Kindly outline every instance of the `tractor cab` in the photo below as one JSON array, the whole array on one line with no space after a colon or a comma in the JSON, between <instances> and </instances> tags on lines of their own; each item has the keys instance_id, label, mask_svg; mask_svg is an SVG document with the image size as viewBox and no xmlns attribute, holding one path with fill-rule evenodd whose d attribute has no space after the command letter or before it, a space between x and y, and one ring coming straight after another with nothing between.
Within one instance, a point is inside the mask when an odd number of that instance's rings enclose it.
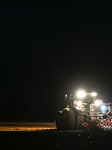
<instances>
[{"instance_id":1,"label":"tractor cab","mask_svg":"<svg viewBox=\"0 0 112 150\"><path fill-rule=\"evenodd\" d=\"M96 98L97 94L93 92L91 93L86 93L82 91L80 91L75 94L65 94L65 101L67 102L67 106L71 107L72 106L76 106L81 107L86 106L84 107L89 107L91 103L95 103Z\"/></svg>"}]
</instances>

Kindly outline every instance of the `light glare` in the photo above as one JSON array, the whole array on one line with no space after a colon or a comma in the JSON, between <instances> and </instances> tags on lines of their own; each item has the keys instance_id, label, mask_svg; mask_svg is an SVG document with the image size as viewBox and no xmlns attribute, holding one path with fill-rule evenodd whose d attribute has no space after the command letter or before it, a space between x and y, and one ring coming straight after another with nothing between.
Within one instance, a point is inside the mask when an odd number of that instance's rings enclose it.
<instances>
[{"instance_id":1,"label":"light glare","mask_svg":"<svg viewBox=\"0 0 112 150\"><path fill-rule=\"evenodd\" d=\"M81 101L78 101L77 104L80 108L81 105Z\"/></svg>"},{"instance_id":2,"label":"light glare","mask_svg":"<svg viewBox=\"0 0 112 150\"><path fill-rule=\"evenodd\" d=\"M101 108L101 110L105 110L106 108L106 106L102 105Z\"/></svg>"},{"instance_id":3,"label":"light glare","mask_svg":"<svg viewBox=\"0 0 112 150\"><path fill-rule=\"evenodd\" d=\"M100 101L98 100L96 100L95 103L96 106L100 105Z\"/></svg>"},{"instance_id":4,"label":"light glare","mask_svg":"<svg viewBox=\"0 0 112 150\"><path fill-rule=\"evenodd\" d=\"M85 97L86 95L86 93L82 91L79 91L77 94L78 97L81 98Z\"/></svg>"},{"instance_id":5,"label":"light glare","mask_svg":"<svg viewBox=\"0 0 112 150\"><path fill-rule=\"evenodd\" d=\"M98 93L93 92L92 91L91 96L95 97L97 94Z\"/></svg>"}]
</instances>

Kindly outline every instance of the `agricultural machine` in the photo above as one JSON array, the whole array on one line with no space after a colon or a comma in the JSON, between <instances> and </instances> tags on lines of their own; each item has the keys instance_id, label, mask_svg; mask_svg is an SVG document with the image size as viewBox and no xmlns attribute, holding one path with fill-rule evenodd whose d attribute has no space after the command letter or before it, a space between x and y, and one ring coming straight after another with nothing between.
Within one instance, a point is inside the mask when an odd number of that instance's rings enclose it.
<instances>
[{"instance_id":1,"label":"agricultural machine","mask_svg":"<svg viewBox=\"0 0 112 150\"><path fill-rule=\"evenodd\" d=\"M76 129L87 130L96 128L103 129L109 129L109 131L112 127L112 118L111 120L112 112L112 103L103 103L103 100L98 100L97 97L97 93L94 92L90 93L85 93L84 91L80 91L76 93L78 94L65 94L65 100L67 104L66 109L65 107L62 111L58 111L56 118L56 126L58 130L72 130Z\"/></svg>"}]
</instances>

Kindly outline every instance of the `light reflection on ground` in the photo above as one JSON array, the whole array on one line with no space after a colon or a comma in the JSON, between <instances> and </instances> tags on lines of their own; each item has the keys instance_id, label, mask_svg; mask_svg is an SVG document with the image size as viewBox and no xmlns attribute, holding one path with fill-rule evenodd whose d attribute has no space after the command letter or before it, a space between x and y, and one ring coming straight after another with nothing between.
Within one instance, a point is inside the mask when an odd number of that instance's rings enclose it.
<instances>
[{"instance_id":1,"label":"light reflection on ground","mask_svg":"<svg viewBox=\"0 0 112 150\"><path fill-rule=\"evenodd\" d=\"M0 123L0 131L35 131L48 130L52 130L56 129L55 123Z\"/></svg>"},{"instance_id":2,"label":"light reflection on ground","mask_svg":"<svg viewBox=\"0 0 112 150\"><path fill-rule=\"evenodd\" d=\"M0 129L0 131L37 131L44 130L57 129L55 128L48 128L34 127L17 127L9 126L11 127L7 126L3 127L5 126L1 126Z\"/></svg>"}]
</instances>

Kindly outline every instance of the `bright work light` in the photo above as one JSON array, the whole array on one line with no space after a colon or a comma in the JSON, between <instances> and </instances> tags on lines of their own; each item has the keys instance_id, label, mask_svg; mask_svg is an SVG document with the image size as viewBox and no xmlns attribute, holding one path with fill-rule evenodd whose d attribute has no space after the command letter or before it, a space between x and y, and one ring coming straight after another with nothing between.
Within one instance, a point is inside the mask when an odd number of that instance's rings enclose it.
<instances>
[{"instance_id":1,"label":"bright work light","mask_svg":"<svg viewBox=\"0 0 112 150\"><path fill-rule=\"evenodd\" d=\"M77 104L79 107L80 107L82 103L80 102L82 101L78 101Z\"/></svg>"},{"instance_id":2,"label":"bright work light","mask_svg":"<svg viewBox=\"0 0 112 150\"><path fill-rule=\"evenodd\" d=\"M86 93L84 91L80 91L77 93L77 97L82 98L86 96Z\"/></svg>"},{"instance_id":3,"label":"bright work light","mask_svg":"<svg viewBox=\"0 0 112 150\"><path fill-rule=\"evenodd\" d=\"M92 91L91 96L95 97L97 94L98 93L93 92Z\"/></svg>"},{"instance_id":4,"label":"bright work light","mask_svg":"<svg viewBox=\"0 0 112 150\"><path fill-rule=\"evenodd\" d=\"M102 112L102 113L106 113L107 109L108 110L106 105L102 105L100 108Z\"/></svg>"},{"instance_id":5,"label":"bright work light","mask_svg":"<svg viewBox=\"0 0 112 150\"><path fill-rule=\"evenodd\" d=\"M101 110L105 110L106 108L105 104L104 106L103 104L101 107Z\"/></svg>"},{"instance_id":6,"label":"bright work light","mask_svg":"<svg viewBox=\"0 0 112 150\"><path fill-rule=\"evenodd\" d=\"M99 100L96 100L95 103L96 107L97 106L101 104Z\"/></svg>"}]
</instances>

